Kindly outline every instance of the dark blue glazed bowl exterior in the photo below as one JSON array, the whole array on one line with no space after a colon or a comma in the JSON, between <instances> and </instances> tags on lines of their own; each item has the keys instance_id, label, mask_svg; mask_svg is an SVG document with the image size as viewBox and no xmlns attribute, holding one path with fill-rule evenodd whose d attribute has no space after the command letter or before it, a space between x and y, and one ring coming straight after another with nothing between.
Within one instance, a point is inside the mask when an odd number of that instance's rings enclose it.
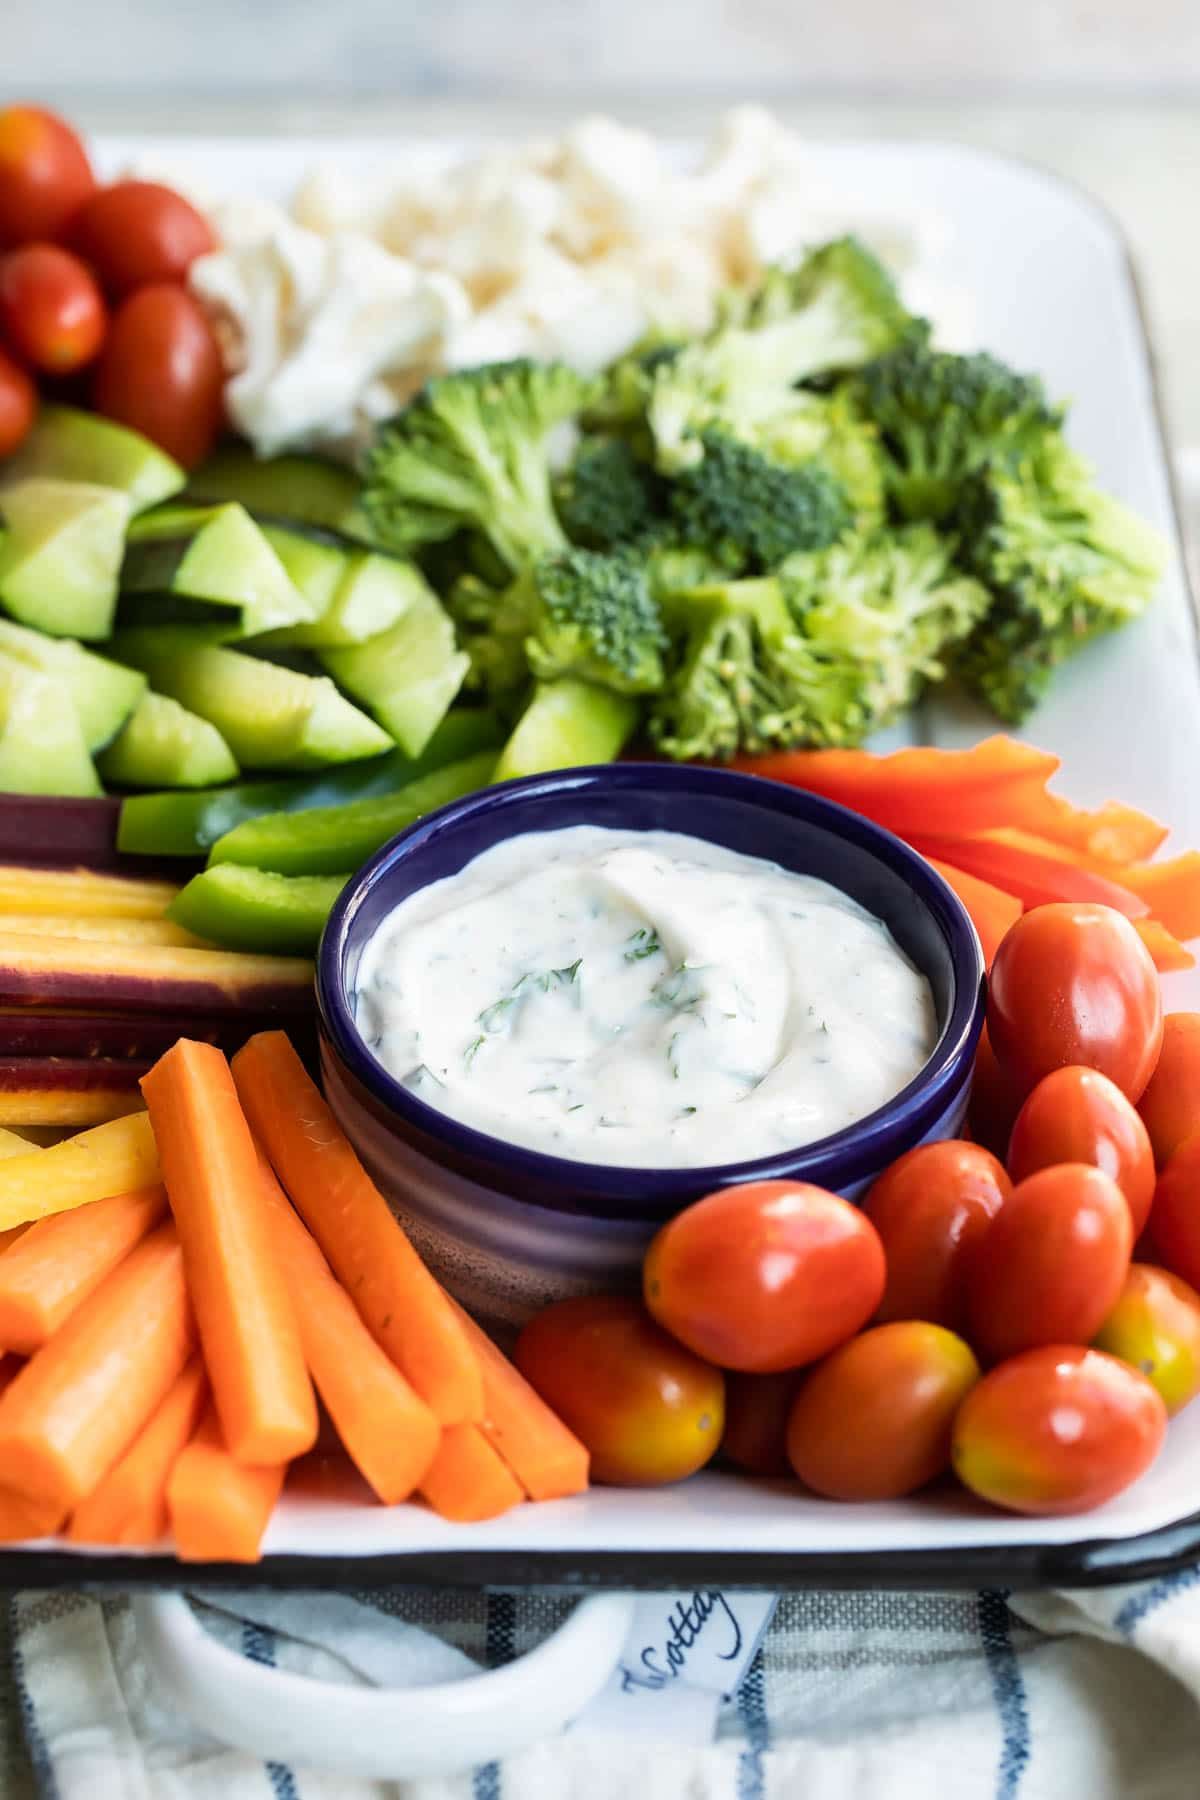
<instances>
[{"instance_id":1,"label":"dark blue glazed bowl exterior","mask_svg":"<svg viewBox=\"0 0 1200 1800\"><path fill-rule=\"evenodd\" d=\"M962 904L935 870L894 835L830 801L758 777L690 765L623 763L561 771L490 787L430 815L384 846L345 888L329 919L318 954L317 991L325 1072L375 1145L367 1166L387 1161L387 1144L451 1172L464 1193L481 1189L526 1207L653 1226L707 1191L735 1183L774 1178L805 1180L842 1193L857 1193L899 1154L930 1137L950 1135L961 1120L983 1019L984 965L977 937ZM382 920L402 899L463 867L503 838L584 824L620 829L658 829L684 833L823 879L848 894L884 921L903 950L932 983L940 1029L937 1045L920 1075L882 1108L840 1132L790 1153L687 1170L625 1168L564 1159L499 1140L435 1111L397 1082L369 1051L355 1024L352 998L361 950Z\"/></svg>"}]
</instances>

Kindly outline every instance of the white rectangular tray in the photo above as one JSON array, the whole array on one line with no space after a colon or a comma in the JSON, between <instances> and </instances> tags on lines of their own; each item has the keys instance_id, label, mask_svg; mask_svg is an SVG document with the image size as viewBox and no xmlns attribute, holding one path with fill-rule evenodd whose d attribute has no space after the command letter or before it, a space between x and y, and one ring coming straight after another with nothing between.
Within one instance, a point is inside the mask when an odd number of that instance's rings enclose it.
<instances>
[{"instance_id":1,"label":"white rectangular tray","mask_svg":"<svg viewBox=\"0 0 1200 1800\"><path fill-rule=\"evenodd\" d=\"M813 181L823 207L841 228L863 218L939 214L945 230L944 271L971 294L979 345L1044 376L1050 394L1072 399L1070 434L1111 489L1162 528L1173 550L1160 597L1143 622L1081 654L1059 677L1027 736L1064 758L1063 791L1082 805L1119 797L1171 822L1175 847L1200 846L1200 663L1147 341L1128 252L1117 228L1096 204L1045 172L967 149L933 144L862 142L812 146ZM948 1585L992 1580L1054 1583L1129 1579L1195 1556L1200 1544L1200 1401L1171 1426L1168 1445L1157 1466L1127 1494L1082 1519L1031 1520L997 1514L949 1492L891 1505L843 1506L804 1496L791 1487L711 1473L659 1492L600 1489L574 1500L521 1508L495 1521L470 1527L448 1525L419 1505L388 1509L288 1498L271 1526L258 1579L277 1583L408 1581L682 1586L696 1579L733 1585ZM194 172L198 185L217 191L283 193L317 159L353 171L405 154L398 143L337 145L251 140L109 142L101 154L113 169L133 160ZM68 1551L40 1546L6 1555L2 1574L15 1582L178 1579L179 1565L165 1557ZM996 728L985 714L936 702L889 739L962 746ZM1172 1006L1200 1005L1200 975L1172 977Z\"/></svg>"}]
</instances>

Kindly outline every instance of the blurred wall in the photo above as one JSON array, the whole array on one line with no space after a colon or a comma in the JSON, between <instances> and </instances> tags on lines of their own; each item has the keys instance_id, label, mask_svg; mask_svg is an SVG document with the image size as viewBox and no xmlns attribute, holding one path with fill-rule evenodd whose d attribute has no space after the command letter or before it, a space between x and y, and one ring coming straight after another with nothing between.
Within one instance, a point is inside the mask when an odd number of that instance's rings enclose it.
<instances>
[{"instance_id":1,"label":"blurred wall","mask_svg":"<svg viewBox=\"0 0 1200 1800\"><path fill-rule=\"evenodd\" d=\"M940 93L1036 87L1075 92L1179 92L1200 88L1200 0L590 0L588 0L0 0L6 45L0 85L4 90L94 97L168 90L196 95L250 90L474 95L532 90L561 96L604 87L720 91L915 89Z\"/></svg>"}]
</instances>

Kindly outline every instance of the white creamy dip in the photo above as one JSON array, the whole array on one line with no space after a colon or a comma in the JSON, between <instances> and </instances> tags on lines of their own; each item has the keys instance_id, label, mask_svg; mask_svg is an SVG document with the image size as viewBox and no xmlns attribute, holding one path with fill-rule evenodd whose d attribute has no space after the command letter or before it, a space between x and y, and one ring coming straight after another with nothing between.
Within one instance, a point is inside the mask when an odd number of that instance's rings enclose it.
<instances>
[{"instance_id":1,"label":"white creamy dip","mask_svg":"<svg viewBox=\"0 0 1200 1800\"><path fill-rule=\"evenodd\" d=\"M560 1156L599 1163L658 1168L716 1165L760 1157L813 1142L873 1112L913 1079L934 1048L937 1031L932 991L879 920L833 886L688 835L578 827L514 837L481 854L460 872L405 899L383 920L364 950L357 977L356 1017L366 1042L383 1065L430 1106L492 1136Z\"/></svg>"}]
</instances>

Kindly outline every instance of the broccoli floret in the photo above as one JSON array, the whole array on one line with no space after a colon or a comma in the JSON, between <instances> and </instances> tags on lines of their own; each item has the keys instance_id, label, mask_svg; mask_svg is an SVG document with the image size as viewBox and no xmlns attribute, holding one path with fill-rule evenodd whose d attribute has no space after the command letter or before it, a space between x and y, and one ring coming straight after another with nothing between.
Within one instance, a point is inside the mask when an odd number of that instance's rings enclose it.
<instances>
[{"instance_id":1,"label":"broccoli floret","mask_svg":"<svg viewBox=\"0 0 1200 1800\"><path fill-rule=\"evenodd\" d=\"M583 422L588 430L623 430L643 424L656 373L674 360L684 346L679 340L652 334L615 362L604 373L601 387L589 400L583 412Z\"/></svg>"},{"instance_id":2,"label":"broccoli floret","mask_svg":"<svg viewBox=\"0 0 1200 1800\"><path fill-rule=\"evenodd\" d=\"M795 626L779 579L765 577L681 590L668 600L664 614L675 646L675 665L662 693L651 700L648 735L662 752L680 761L698 757L726 761L740 749L755 752L814 741L812 720L855 719L855 670L853 663L810 644Z\"/></svg>"},{"instance_id":3,"label":"broccoli floret","mask_svg":"<svg viewBox=\"0 0 1200 1800\"><path fill-rule=\"evenodd\" d=\"M907 313L886 271L865 248L849 237L815 250L792 272L771 271L760 288L744 301L737 322L720 324L708 337L688 346L655 372L647 410L660 468L671 473L703 459L703 431L716 423L736 437L748 437L795 407L794 388L811 377L859 368L923 327Z\"/></svg>"},{"instance_id":4,"label":"broccoli floret","mask_svg":"<svg viewBox=\"0 0 1200 1800\"><path fill-rule=\"evenodd\" d=\"M566 542L552 503L549 439L553 430L579 413L592 390L589 382L565 365L516 360L434 377L398 416L382 427L367 457L363 501L375 531L385 547L404 552L471 526L483 533L513 572L537 554L562 548Z\"/></svg>"},{"instance_id":5,"label":"broccoli floret","mask_svg":"<svg viewBox=\"0 0 1200 1800\"><path fill-rule=\"evenodd\" d=\"M571 540L589 549L606 550L621 545L649 541L662 531L662 482L651 467L636 456L626 439L614 437L585 437L571 467L557 486L555 495L561 520Z\"/></svg>"},{"instance_id":6,"label":"broccoli floret","mask_svg":"<svg viewBox=\"0 0 1200 1800\"><path fill-rule=\"evenodd\" d=\"M988 462L1017 459L1060 423L1061 412L1049 406L1039 379L1015 372L988 354L958 355L935 351L920 343L906 342L863 370L854 384L864 410L878 428L886 457L886 483L890 500L901 518L944 520L953 512L967 477Z\"/></svg>"},{"instance_id":7,"label":"broccoli floret","mask_svg":"<svg viewBox=\"0 0 1200 1800\"><path fill-rule=\"evenodd\" d=\"M768 570L793 551L823 548L851 524L851 512L844 490L826 468L816 460L790 465L771 459L758 450L713 428L702 433L703 460L681 471L669 490L672 518L683 541L712 553L715 561L733 571Z\"/></svg>"},{"instance_id":8,"label":"broccoli floret","mask_svg":"<svg viewBox=\"0 0 1200 1800\"><path fill-rule=\"evenodd\" d=\"M831 735L824 720L813 720L811 743L850 743L885 724L917 699L926 683L944 678L948 657L980 621L992 601L986 586L955 568L953 543L925 523L896 529L848 536L820 554L790 557L779 572L793 618L812 646L852 662L857 670L854 715L834 721Z\"/></svg>"},{"instance_id":9,"label":"broccoli floret","mask_svg":"<svg viewBox=\"0 0 1200 1800\"><path fill-rule=\"evenodd\" d=\"M1056 666L1090 640L1139 616L1152 597L1164 566L1165 547L1157 531L1095 485L1090 465L1053 432L1019 466L992 465L968 481L959 512L966 563L993 593L993 605L963 650L957 666L965 682L1006 722L1020 723L1041 700Z\"/></svg>"},{"instance_id":10,"label":"broccoli floret","mask_svg":"<svg viewBox=\"0 0 1200 1800\"><path fill-rule=\"evenodd\" d=\"M600 553L572 547L532 562L501 594L465 577L451 596L450 607L471 660L474 679L501 705L525 689L530 675L546 682L570 675L623 694L643 694L660 688L664 675L662 654L666 641L659 609L648 582L643 558L629 552Z\"/></svg>"}]
</instances>

